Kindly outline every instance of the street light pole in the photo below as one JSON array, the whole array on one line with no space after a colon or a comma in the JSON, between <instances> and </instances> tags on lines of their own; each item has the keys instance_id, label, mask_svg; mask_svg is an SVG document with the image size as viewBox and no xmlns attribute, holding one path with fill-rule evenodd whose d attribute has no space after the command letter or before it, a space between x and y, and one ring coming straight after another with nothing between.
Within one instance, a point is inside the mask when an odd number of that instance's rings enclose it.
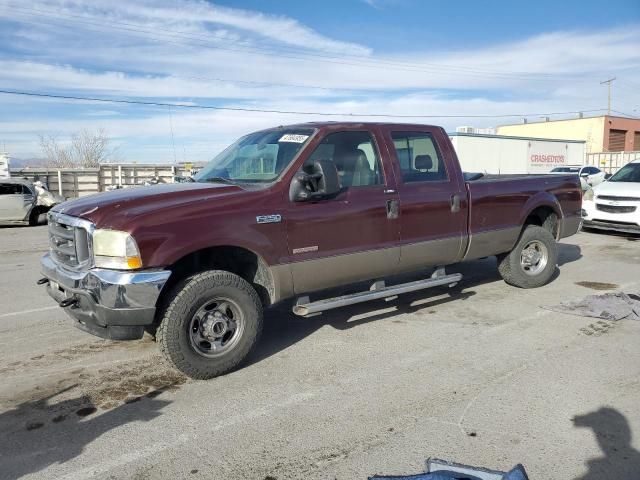
<instances>
[{"instance_id":1,"label":"street light pole","mask_svg":"<svg viewBox=\"0 0 640 480\"><path fill-rule=\"evenodd\" d=\"M601 82L600 81L600 85L607 84L608 88L608 111L607 115L611 115L611 85L614 80L616 80L616 76L609 79Z\"/></svg>"}]
</instances>

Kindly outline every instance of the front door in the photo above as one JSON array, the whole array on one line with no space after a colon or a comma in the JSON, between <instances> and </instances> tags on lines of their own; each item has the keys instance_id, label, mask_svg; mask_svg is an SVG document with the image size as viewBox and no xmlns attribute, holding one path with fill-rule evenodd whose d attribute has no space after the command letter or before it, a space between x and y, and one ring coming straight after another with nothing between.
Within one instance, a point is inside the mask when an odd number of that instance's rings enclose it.
<instances>
[{"instance_id":1,"label":"front door","mask_svg":"<svg viewBox=\"0 0 640 480\"><path fill-rule=\"evenodd\" d=\"M0 220L5 221L14 221L29 220L27 218L34 200L34 196L27 186L19 183L2 183L0 186Z\"/></svg>"},{"instance_id":2,"label":"front door","mask_svg":"<svg viewBox=\"0 0 640 480\"><path fill-rule=\"evenodd\" d=\"M399 235L398 202L393 174L387 158L382 158L373 131L340 131L327 134L304 163L310 165L317 160L327 160L333 162L338 172L342 189L338 195L332 198L315 202L292 202L286 216L289 260L296 293L309 292L343 284L385 276L396 267L399 260Z\"/></svg>"}]
</instances>

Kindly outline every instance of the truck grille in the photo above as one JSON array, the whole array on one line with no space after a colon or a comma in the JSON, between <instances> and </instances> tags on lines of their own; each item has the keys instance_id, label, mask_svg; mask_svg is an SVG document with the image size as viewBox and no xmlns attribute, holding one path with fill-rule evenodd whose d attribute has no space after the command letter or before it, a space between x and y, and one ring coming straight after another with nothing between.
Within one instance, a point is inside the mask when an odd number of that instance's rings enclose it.
<instances>
[{"instance_id":1,"label":"truck grille","mask_svg":"<svg viewBox=\"0 0 640 480\"><path fill-rule=\"evenodd\" d=\"M637 207L633 206L616 206L610 205L596 204L596 208L597 210L609 213L630 213L635 212Z\"/></svg>"},{"instance_id":2,"label":"truck grille","mask_svg":"<svg viewBox=\"0 0 640 480\"><path fill-rule=\"evenodd\" d=\"M81 268L89 265L91 260L90 245L90 233L86 225L91 225L90 223L83 220L54 213L50 213L48 223L50 252L54 260L57 262L73 268Z\"/></svg>"}]
</instances>

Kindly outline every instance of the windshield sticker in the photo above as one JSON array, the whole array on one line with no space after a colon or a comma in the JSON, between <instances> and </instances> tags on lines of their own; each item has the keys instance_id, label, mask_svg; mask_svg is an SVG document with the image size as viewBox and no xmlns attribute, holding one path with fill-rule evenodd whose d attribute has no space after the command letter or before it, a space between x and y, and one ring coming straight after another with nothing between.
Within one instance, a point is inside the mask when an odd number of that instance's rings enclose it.
<instances>
[{"instance_id":1,"label":"windshield sticker","mask_svg":"<svg viewBox=\"0 0 640 480\"><path fill-rule=\"evenodd\" d=\"M292 134L284 134L279 140L279 142L301 143L305 142L309 136L310 135Z\"/></svg>"}]
</instances>

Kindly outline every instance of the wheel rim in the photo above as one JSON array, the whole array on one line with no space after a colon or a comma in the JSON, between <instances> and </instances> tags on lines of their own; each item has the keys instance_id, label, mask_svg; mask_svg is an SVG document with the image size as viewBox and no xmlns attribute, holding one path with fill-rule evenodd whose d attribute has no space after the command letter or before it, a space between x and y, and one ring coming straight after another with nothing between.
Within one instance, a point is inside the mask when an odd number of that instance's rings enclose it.
<instances>
[{"instance_id":1,"label":"wheel rim","mask_svg":"<svg viewBox=\"0 0 640 480\"><path fill-rule=\"evenodd\" d=\"M520 259L520 265L525 274L532 276L538 275L542 271L544 270L548 262L549 256L547 247L541 242L536 240L534 240L527 243L521 252Z\"/></svg>"},{"instance_id":2,"label":"wheel rim","mask_svg":"<svg viewBox=\"0 0 640 480\"><path fill-rule=\"evenodd\" d=\"M236 347L243 333L245 324L241 309L235 302L228 298L222 297L216 297L208 301L198 309L192 318L189 325L189 338L191 346L195 352L202 356L210 358L222 356Z\"/></svg>"}]
</instances>

